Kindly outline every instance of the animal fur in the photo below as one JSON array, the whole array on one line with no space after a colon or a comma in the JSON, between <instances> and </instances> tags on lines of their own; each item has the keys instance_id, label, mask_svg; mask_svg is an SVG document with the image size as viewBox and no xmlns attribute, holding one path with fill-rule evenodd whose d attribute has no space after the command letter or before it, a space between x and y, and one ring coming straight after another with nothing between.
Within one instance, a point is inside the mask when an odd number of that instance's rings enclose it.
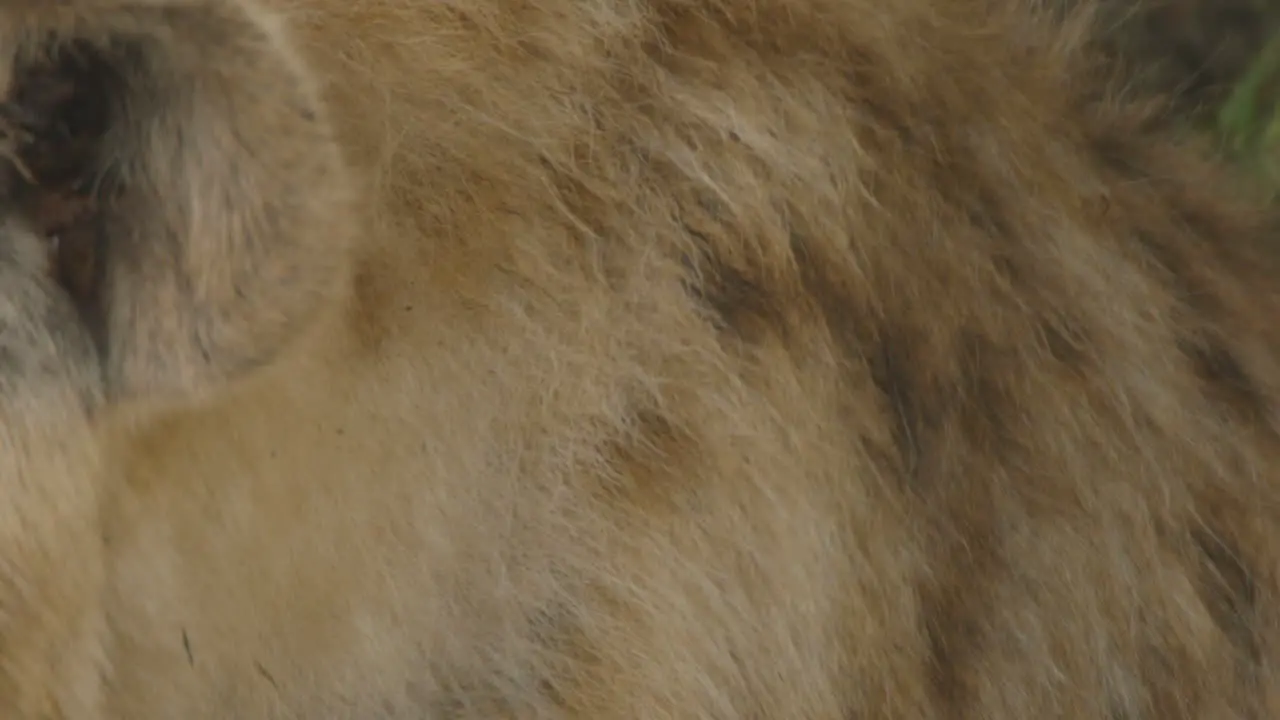
<instances>
[{"instance_id":1,"label":"animal fur","mask_svg":"<svg viewBox=\"0 0 1280 720\"><path fill-rule=\"evenodd\" d=\"M0 270L0 714L19 720L383 719L864 718L1263 718L1280 716L1280 305L1272 218L1199 148L1167 132L1153 104L1119 96L1089 49L1087 16L1051 21L1014 0L244 0L0 0L0 71L13 129L6 146L32 176L8 175Z\"/></svg>"}]
</instances>

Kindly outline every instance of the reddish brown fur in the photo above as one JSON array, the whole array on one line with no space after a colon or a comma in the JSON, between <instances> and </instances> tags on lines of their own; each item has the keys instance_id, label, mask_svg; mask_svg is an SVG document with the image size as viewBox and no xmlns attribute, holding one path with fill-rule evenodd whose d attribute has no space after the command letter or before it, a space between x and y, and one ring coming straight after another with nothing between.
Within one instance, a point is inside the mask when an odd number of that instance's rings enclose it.
<instances>
[{"instance_id":1,"label":"reddish brown fur","mask_svg":"<svg viewBox=\"0 0 1280 720\"><path fill-rule=\"evenodd\" d=\"M115 70L107 133L86 171L100 181L98 276L76 308L42 277L20 218L3 235L26 246L23 263L0 254L0 348L22 348L26 363L0 363L0 440L31 451L0 455L0 556L0 711L18 719L379 718L1262 718L1280 714L1280 436L1280 343L1271 218L1243 200L1230 175L1165 131L1145 103L1119 99L1083 47L1087 22L1048 23L1012 0L265 0L3 0L0 26L13 88L74 39Z\"/></svg>"}]
</instances>

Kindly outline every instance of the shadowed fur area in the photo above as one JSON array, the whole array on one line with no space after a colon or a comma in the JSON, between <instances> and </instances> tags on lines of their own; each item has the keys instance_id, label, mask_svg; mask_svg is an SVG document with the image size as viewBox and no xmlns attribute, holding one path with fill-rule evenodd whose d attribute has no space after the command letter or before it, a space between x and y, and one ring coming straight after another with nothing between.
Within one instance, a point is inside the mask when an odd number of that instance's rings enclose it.
<instances>
[{"instance_id":1,"label":"shadowed fur area","mask_svg":"<svg viewBox=\"0 0 1280 720\"><path fill-rule=\"evenodd\" d=\"M1084 0L1099 8L1095 38L1114 61L1126 65L1130 81L1139 85L1144 91L1167 94L1177 109L1172 119L1210 123L1261 54L1280 24L1280 8L1268 0ZM1079 0L1036 0L1060 8L1073 9Z\"/></svg>"},{"instance_id":2,"label":"shadowed fur area","mask_svg":"<svg viewBox=\"0 0 1280 720\"><path fill-rule=\"evenodd\" d=\"M1192 140L1170 133L1160 103L1136 96L1096 52L1087 3L1062 17L1024 0L0 0L0 715L17 720L321 719L466 720L1073 718L1120 720L1280 716L1280 282L1274 214Z\"/></svg>"}]
</instances>

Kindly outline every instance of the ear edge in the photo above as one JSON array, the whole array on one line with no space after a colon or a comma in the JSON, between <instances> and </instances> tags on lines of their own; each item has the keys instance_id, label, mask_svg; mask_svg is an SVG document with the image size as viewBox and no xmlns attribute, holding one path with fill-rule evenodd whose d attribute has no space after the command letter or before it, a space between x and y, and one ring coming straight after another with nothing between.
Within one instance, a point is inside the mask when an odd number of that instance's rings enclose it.
<instances>
[{"instance_id":1,"label":"ear edge","mask_svg":"<svg viewBox=\"0 0 1280 720\"><path fill-rule=\"evenodd\" d=\"M226 382L269 361L303 327L325 296L333 294L345 263L345 208L352 198L345 168L309 75L267 16L250 11L244 3L211 1L181 3L83 3L92 9L28 13L24 38L45 45L20 51L17 66L58 55L57 48L80 46L122 54L104 61L123 64L115 113L103 135L113 144L95 162L98 172L116 171L125 200L106 209L115 219L100 226L111 230L84 306L102 347L112 394L121 398L158 393L192 394ZM200 57L191 48L214 45ZM184 317L157 318L163 311Z\"/></svg>"}]
</instances>

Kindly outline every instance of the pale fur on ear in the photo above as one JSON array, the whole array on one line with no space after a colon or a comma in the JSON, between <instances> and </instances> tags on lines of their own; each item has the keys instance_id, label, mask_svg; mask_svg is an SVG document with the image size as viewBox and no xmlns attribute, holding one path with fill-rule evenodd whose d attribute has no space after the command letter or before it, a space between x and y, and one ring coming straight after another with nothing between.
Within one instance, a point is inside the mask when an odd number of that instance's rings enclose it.
<instances>
[{"instance_id":1,"label":"pale fur on ear","mask_svg":"<svg viewBox=\"0 0 1280 720\"><path fill-rule=\"evenodd\" d=\"M17 152L30 165L54 165L92 206L60 252L85 255L82 286L71 289L102 353L107 392L115 400L136 399L189 401L273 360L340 285L345 260L349 191L343 164L312 82L273 17L255 6L235 0L85 0L77 2L41 1L0 3L0 45L10 53L0 64L8 89L6 106L22 117L48 116L33 122L87 137L80 159L56 156L73 152L65 136L45 140L45 158L33 157L36 143ZM38 108L41 81L71 85L59 100ZM30 134L38 139L47 128L35 127ZM36 169L36 188L45 180Z\"/></svg>"}]
</instances>

